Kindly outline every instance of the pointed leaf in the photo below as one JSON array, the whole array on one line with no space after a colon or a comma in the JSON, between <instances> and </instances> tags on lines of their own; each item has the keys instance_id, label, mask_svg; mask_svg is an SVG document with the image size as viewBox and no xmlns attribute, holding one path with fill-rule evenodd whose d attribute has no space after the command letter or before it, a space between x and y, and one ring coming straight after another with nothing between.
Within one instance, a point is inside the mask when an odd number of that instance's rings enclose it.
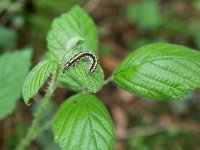
<instances>
[{"instance_id":1,"label":"pointed leaf","mask_svg":"<svg viewBox=\"0 0 200 150\"><path fill-rule=\"evenodd\" d=\"M54 20L51 31L49 33L47 38L48 46L48 47L52 54L58 58L56 59L60 59L66 54L67 42L71 39L77 37L79 37L85 40L85 41L82 45L83 50L90 50L96 53L98 40L97 36L97 32L94 24L92 20L85 11L80 8L79 6L74 6L69 12Z\"/></svg>"},{"instance_id":2,"label":"pointed leaf","mask_svg":"<svg viewBox=\"0 0 200 150\"><path fill-rule=\"evenodd\" d=\"M52 27L52 29L49 33L47 38L48 46L50 53L48 53L48 58L53 59L58 58L56 59L62 60L64 56L64 58L69 58L65 60L68 61L75 54L79 51L88 51L96 53L98 40L96 28L92 20L85 11L78 6L74 6L69 12L54 20ZM87 72L89 66L90 66L89 62L80 62L77 66L70 69L66 74L62 74L59 79L64 86L73 90L77 91L83 88L87 88L89 91L94 93L101 89L103 83L104 77L103 71L99 65L94 75L88 75ZM73 50L73 52L68 52L66 57L66 50ZM79 50L75 49L79 44ZM61 62L64 63L66 62Z\"/></svg>"},{"instance_id":3,"label":"pointed leaf","mask_svg":"<svg viewBox=\"0 0 200 150\"><path fill-rule=\"evenodd\" d=\"M54 137L56 142L61 146L63 150L69 150L73 149L82 150L112 150L114 147L114 129L109 115L106 109L98 99L93 96L89 94L79 94L70 98L62 104L55 118L53 126Z\"/></svg>"},{"instance_id":4,"label":"pointed leaf","mask_svg":"<svg viewBox=\"0 0 200 150\"><path fill-rule=\"evenodd\" d=\"M42 86L46 80L50 75L56 69L57 65L56 61L50 60L45 60L36 65L29 74L26 79L23 86L23 90L22 92L24 100L26 104L29 104L30 98L32 98L38 91Z\"/></svg>"},{"instance_id":5,"label":"pointed leaf","mask_svg":"<svg viewBox=\"0 0 200 150\"><path fill-rule=\"evenodd\" d=\"M181 46L171 44L161 43L144 46L137 51L133 53L124 60L116 69L114 73L114 81L117 85L126 90L137 95L152 99L178 99L185 96L192 91L200 87L200 53L191 49Z\"/></svg>"},{"instance_id":6,"label":"pointed leaf","mask_svg":"<svg viewBox=\"0 0 200 150\"><path fill-rule=\"evenodd\" d=\"M17 51L10 53L5 54L0 57L0 119L2 119L12 112L14 109L15 108L17 99L19 99L21 95L22 87L24 81L29 69L31 60L31 50L29 49L21 51Z\"/></svg>"}]
</instances>

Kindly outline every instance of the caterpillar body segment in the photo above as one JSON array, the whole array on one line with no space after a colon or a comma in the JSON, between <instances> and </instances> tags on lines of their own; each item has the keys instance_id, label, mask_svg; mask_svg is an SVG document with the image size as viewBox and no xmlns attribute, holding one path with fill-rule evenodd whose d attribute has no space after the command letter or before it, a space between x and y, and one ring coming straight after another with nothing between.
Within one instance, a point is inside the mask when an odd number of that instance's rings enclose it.
<instances>
[{"instance_id":1,"label":"caterpillar body segment","mask_svg":"<svg viewBox=\"0 0 200 150\"><path fill-rule=\"evenodd\" d=\"M80 52L76 54L71 58L71 59L64 64L64 68L63 73L67 70L72 66L73 66L78 63L83 59L85 59L85 58L91 62L90 69L89 67L88 74L90 74L90 75L94 73L98 65L98 60L94 54L90 52Z\"/></svg>"}]
</instances>

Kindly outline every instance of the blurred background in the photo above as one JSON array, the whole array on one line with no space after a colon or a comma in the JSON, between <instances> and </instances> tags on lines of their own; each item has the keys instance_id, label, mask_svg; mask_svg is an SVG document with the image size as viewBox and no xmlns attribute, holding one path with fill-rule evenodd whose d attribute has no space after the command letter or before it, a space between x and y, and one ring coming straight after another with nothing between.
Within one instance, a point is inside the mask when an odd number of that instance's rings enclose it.
<instances>
[{"instance_id":1,"label":"blurred background","mask_svg":"<svg viewBox=\"0 0 200 150\"><path fill-rule=\"evenodd\" d=\"M40 61L44 56L47 49L46 36L48 31L54 18L67 11L76 4L81 5L91 16L97 26L99 37L99 52L100 62L105 72L106 77L110 76L117 65L129 54L144 44L162 41L184 45L195 49L200 50L200 0L61 0L0 0L0 55L30 46L33 50L32 57L32 67ZM116 141L115 150L200 150L200 92L196 91L186 97L181 101L153 101L147 100L128 93L117 87L112 83L108 83L101 91L96 94L102 101L108 109L110 113L114 123L116 131ZM0 150L12 150L24 135L33 118L34 113L38 107L40 97L44 95L45 88L42 88L39 94L35 98L31 107L27 107L21 98L14 112L6 118L0 121ZM58 145L54 144L51 131L48 130L43 133L32 143L28 149L33 150L59 150ZM44 120L50 117L56 110L63 101L75 93L60 86L56 91L50 105L46 111L44 116Z\"/></svg>"}]
</instances>

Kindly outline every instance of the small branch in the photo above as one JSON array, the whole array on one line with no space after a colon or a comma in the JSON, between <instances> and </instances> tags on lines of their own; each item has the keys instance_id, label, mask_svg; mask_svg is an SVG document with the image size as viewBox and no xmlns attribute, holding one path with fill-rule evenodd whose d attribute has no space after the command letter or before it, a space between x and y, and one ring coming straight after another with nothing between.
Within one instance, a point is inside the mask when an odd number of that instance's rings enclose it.
<instances>
[{"instance_id":1,"label":"small branch","mask_svg":"<svg viewBox=\"0 0 200 150\"><path fill-rule=\"evenodd\" d=\"M51 120L47 121L36 131L35 136L35 137L39 137L37 136L39 135L44 131L50 128L52 123L52 120L54 119L49 119Z\"/></svg>"},{"instance_id":2,"label":"small branch","mask_svg":"<svg viewBox=\"0 0 200 150\"><path fill-rule=\"evenodd\" d=\"M92 12L98 7L101 1L102 0L91 0L85 5L85 9L89 12L91 13Z\"/></svg>"},{"instance_id":3,"label":"small branch","mask_svg":"<svg viewBox=\"0 0 200 150\"><path fill-rule=\"evenodd\" d=\"M53 93L56 88L57 82L57 78L59 73L59 69L57 69L55 74L46 93L44 98L42 99L41 104L37 113L36 114L36 115L32 123L32 124L28 130L27 135L26 133L25 139L24 137L18 146L17 146L16 150L24 150L30 143L33 139L35 139L37 134L37 130L40 128L38 127L43 114L45 109L46 108Z\"/></svg>"},{"instance_id":4,"label":"small branch","mask_svg":"<svg viewBox=\"0 0 200 150\"><path fill-rule=\"evenodd\" d=\"M180 122L182 123L175 122L171 122L171 123L164 125L161 123L156 124L144 127L136 127L128 129L116 130L116 135L118 140L124 140L132 138L143 137L153 135L157 133L163 132L170 128L171 127L175 128L177 131L178 132L183 132L188 131L196 133L200 133L200 124L195 123L191 122Z\"/></svg>"},{"instance_id":5,"label":"small branch","mask_svg":"<svg viewBox=\"0 0 200 150\"><path fill-rule=\"evenodd\" d=\"M117 139L119 140L123 140L131 138L143 136L147 136L152 135L163 131L167 128L162 127L160 124L156 124L151 126L145 127L135 127L130 129L120 130L116 131Z\"/></svg>"},{"instance_id":6,"label":"small branch","mask_svg":"<svg viewBox=\"0 0 200 150\"><path fill-rule=\"evenodd\" d=\"M112 81L113 77L114 76L111 76L107 78L103 83L103 85L105 85Z\"/></svg>"}]
</instances>

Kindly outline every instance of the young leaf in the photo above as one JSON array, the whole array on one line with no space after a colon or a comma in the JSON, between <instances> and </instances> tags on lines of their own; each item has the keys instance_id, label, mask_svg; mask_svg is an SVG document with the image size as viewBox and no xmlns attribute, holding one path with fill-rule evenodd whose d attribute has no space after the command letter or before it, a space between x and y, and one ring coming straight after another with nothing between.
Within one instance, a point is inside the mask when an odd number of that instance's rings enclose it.
<instances>
[{"instance_id":1,"label":"young leaf","mask_svg":"<svg viewBox=\"0 0 200 150\"><path fill-rule=\"evenodd\" d=\"M53 60L46 60L41 62L33 68L27 77L24 83L23 88L22 94L25 102L27 104L29 104L29 100L35 95L42 86L46 80L50 75L55 70L57 66L57 62Z\"/></svg>"},{"instance_id":2,"label":"young leaf","mask_svg":"<svg viewBox=\"0 0 200 150\"><path fill-rule=\"evenodd\" d=\"M70 98L62 104L55 118L53 126L54 138L56 142L61 146L63 150L72 150L70 149L86 150L93 149L98 150L102 149L103 150L112 150L114 146L114 130L112 122L110 117L106 109L99 100L95 97L89 94L79 94Z\"/></svg>"},{"instance_id":3,"label":"young leaf","mask_svg":"<svg viewBox=\"0 0 200 150\"><path fill-rule=\"evenodd\" d=\"M66 47L69 40L75 38L75 37L79 37L85 40L83 44L82 45L82 49L84 50L88 50L92 51L96 54L98 40L97 36L97 32L94 24L92 20L85 11L80 8L79 6L75 6L67 13L62 15L61 17L54 20L51 31L48 34L47 40L49 49L53 55L57 56L58 59L61 59L66 53Z\"/></svg>"},{"instance_id":4,"label":"young leaf","mask_svg":"<svg viewBox=\"0 0 200 150\"><path fill-rule=\"evenodd\" d=\"M21 95L22 87L24 80L28 72L30 66L31 58L31 50L29 49L21 51L17 51L10 53L5 54L0 57L0 105L0 119L2 119L12 112L14 109L15 108L17 99L19 99Z\"/></svg>"},{"instance_id":5,"label":"young leaf","mask_svg":"<svg viewBox=\"0 0 200 150\"><path fill-rule=\"evenodd\" d=\"M52 26L52 30L49 33L47 39L48 43L48 47L51 53L52 54L48 54L48 58L55 58L55 55L58 59L69 58L65 60L68 61L74 54L78 53L77 46L79 46L79 51L90 51L95 54L96 52L98 40L95 26L92 20L85 11L78 6L74 6L68 13L64 14L59 18L55 19ZM87 74L88 67L90 66L89 62L85 62L81 61L76 67L73 67L59 78L62 83L69 88L76 91L86 87L89 91L94 93L98 91L101 87L104 79L104 75L102 70L99 65L96 71L92 76ZM68 51L67 56L65 56L67 50L74 50L71 52Z\"/></svg>"},{"instance_id":6,"label":"young leaf","mask_svg":"<svg viewBox=\"0 0 200 150\"><path fill-rule=\"evenodd\" d=\"M178 99L185 96L190 92L195 89L200 87L200 53L191 49L181 46L171 44L163 43L158 43L144 46L126 58L116 69L114 73L114 81L117 85L126 90L137 95L152 99Z\"/></svg>"}]
</instances>

